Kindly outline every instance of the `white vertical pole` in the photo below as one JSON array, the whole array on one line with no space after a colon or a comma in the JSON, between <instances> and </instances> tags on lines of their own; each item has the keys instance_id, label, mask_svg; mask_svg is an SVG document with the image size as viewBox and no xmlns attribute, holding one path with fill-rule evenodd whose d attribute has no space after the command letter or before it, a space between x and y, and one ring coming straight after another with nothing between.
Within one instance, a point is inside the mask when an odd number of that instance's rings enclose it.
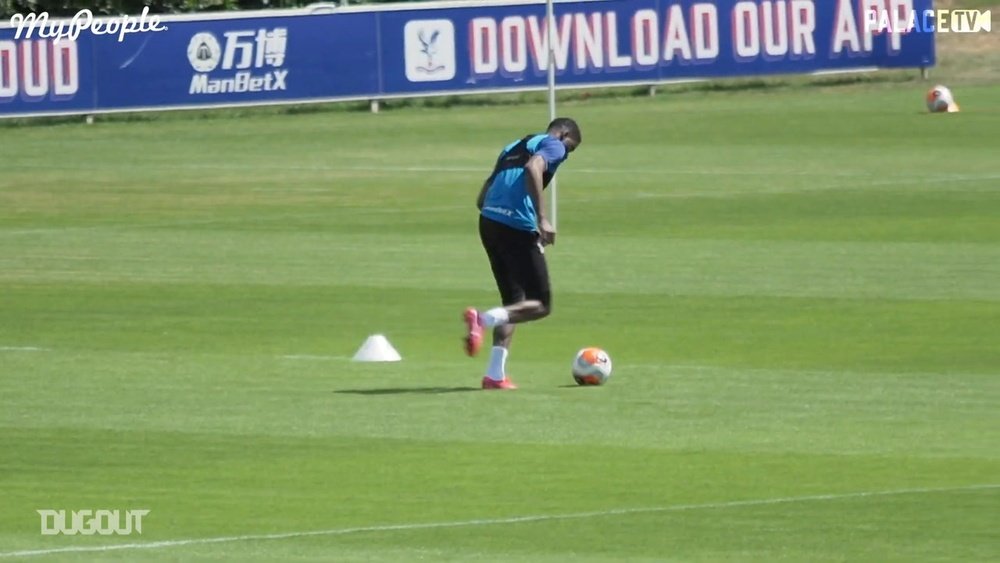
<instances>
[{"instance_id":1,"label":"white vertical pole","mask_svg":"<svg viewBox=\"0 0 1000 563\"><path fill-rule=\"evenodd\" d=\"M546 0L547 40L548 51L547 55L548 59L548 94L549 116L550 121L556 118L556 95L555 91L556 61L554 46L556 39L556 25L554 13L554 0ZM550 209L549 213L552 226L555 229L557 225L557 182L554 177L550 184Z\"/></svg>"}]
</instances>

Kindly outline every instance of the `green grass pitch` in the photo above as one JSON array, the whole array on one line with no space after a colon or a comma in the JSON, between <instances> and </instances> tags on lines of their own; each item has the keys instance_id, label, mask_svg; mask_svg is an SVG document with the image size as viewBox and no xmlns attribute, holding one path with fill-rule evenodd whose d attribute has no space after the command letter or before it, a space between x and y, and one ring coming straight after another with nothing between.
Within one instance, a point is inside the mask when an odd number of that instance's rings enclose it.
<instances>
[{"instance_id":1,"label":"green grass pitch","mask_svg":"<svg viewBox=\"0 0 1000 563\"><path fill-rule=\"evenodd\" d=\"M960 90L961 114L928 116L922 109L924 84L901 85L678 94L649 99L595 99L563 105L583 126L584 142L559 174L558 243L548 252L554 287L554 316L518 329L509 365L517 392L480 392L485 358L468 359L460 350L462 308L496 304L496 293L476 232L475 194L502 144L545 125L545 106L413 108L374 114L343 112L269 113L0 128L0 560L479 561L994 561L1000 558L1000 141L1000 87L974 85ZM42 535L36 509L150 509L140 537ZM604 388L575 388L568 369L577 348L603 346L615 360L615 374ZM368 334L385 333L405 358L398 364L353 364L348 359Z\"/></svg>"}]
</instances>

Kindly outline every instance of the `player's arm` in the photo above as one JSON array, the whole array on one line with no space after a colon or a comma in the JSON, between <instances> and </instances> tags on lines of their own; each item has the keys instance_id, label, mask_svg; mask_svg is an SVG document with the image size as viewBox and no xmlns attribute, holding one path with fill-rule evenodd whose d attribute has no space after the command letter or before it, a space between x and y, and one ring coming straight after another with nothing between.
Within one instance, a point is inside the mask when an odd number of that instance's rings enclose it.
<instances>
[{"instance_id":1,"label":"player's arm","mask_svg":"<svg viewBox=\"0 0 1000 563\"><path fill-rule=\"evenodd\" d=\"M487 192L492 182L492 177L485 180L477 198L477 209L482 210Z\"/></svg>"},{"instance_id":2,"label":"player's arm","mask_svg":"<svg viewBox=\"0 0 1000 563\"><path fill-rule=\"evenodd\" d=\"M527 192L536 211L538 223L537 227L543 244L555 244L555 231L547 218L543 205L544 201L543 194L544 184L543 175L547 168L547 163L543 156L536 154L531 157L524 167L526 175Z\"/></svg>"}]
</instances>

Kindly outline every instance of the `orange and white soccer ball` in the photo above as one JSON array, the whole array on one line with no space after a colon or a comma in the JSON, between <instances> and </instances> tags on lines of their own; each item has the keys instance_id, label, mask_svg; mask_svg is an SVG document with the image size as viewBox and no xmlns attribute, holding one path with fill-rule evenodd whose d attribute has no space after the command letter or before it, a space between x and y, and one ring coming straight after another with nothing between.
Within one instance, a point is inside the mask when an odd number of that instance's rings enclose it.
<instances>
[{"instance_id":1,"label":"orange and white soccer ball","mask_svg":"<svg viewBox=\"0 0 1000 563\"><path fill-rule=\"evenodd\" d=\"M926 95L926 102L928 110L933 113L948 112L955 112L959 111L958 106L950 89L942 85L937 85L928 91Z\"/></svg>"},{"instance_id":2,"label":"orange and white soccer ball","mask_svg":"<svg viewBox=\"0 0 1000 563\"><path fill-rule=\"evenodd\" d=\"M610 356L603 349L595 347L588 347L580 350L574 359L572 366L573 377L578 385L602 385L610 378L612 371L612 362Z\"/></svg>"}]
</instances>

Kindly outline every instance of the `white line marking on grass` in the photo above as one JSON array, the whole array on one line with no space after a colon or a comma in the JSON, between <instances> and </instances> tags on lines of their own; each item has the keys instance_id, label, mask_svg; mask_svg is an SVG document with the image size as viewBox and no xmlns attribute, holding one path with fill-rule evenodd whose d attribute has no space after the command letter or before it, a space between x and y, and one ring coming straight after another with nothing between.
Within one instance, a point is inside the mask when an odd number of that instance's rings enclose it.
<instances>
[{"instance_id":1,"label":"white line marking on grass","mask_svg":"<svg viewBox=\"0 0 1000 563\"><path fill-rule=\"evenodd\" d=\"M465 166L438 165L333 164L299 165L264 164L254 162L229 164L209 163L168 164L162 163L140 163L126 168L142 170L161 169L173 171L182 170L269 171L279 172L296 171L363 173L459 173L486 174L489 170L480 164ZM611 167L589 168L571 168L574 173L584 174L683 175L702 176L706 175L746 177L755 176L838 177L843 178L884 177L884 173L876 171L852 171L772 170L709 168L687 169L674 167L658 168L619 168ZM14 169L34 169L75 171L103 170L108 167L102 164L80 165L55 165L47 164L13 164ZM997 174L974 175L961 174L945 174L928 178L932 181L995 179ZM925 179L928 175L902 175L894 177L899 180ZM122 165L116 164L117 169L121 169Z\"/></svg>"},{"instance_id":2,"label":"white line marking on grass","mask_svg":"<svg viewBox=\"0 0 1000 563\"><path fill-rule=\"evenodd\" d=\"M281 355L277 358L290 360L313 361L343 361L350 360L351 356L330 355L292 354L294 355ZM0 346L0 352L50 352L54 350L50 348L28 346Z\"/></svg>"},{"instance_id":3,"label":"white line marking on grass","mask_svg":"<svg viewBox=\"0 0 1000 563\"><path fill-rule=\"evenodd\" d=\"M124 167L131 170L203 170L288 172L293 171L364 173L448 173L485 175L489 172L488 167L480 164L466 166L440 165L401 165L367 164L343 165L339 164L315 165L306 164L296 165L266 164L254 162L228 164L206 163L169 164L143 163ZM626 168L602 167L598 168L574 168L575 172L583 174L631 174L654 175L699 175L764 176L877 177L883 174L875 172L789 170L756 170L708 168L704 169L658 168ZM23 164L13 164L13 169L79 171L105 170L107 166L101 164L82 165ZM117 169L122 169L122 164L116 164Z\"/></svg>"},{"instance_id":4,"label":"white line marking on grass","mask_svg":"<svg viewBox=\"0 0 1000 563\"><path fill-rule=\"evenodd\" d=\"M577 197L569 199L566 203L572 205L612 201L674 199L703 198L725 198L814 193L839 190L858 191L870 188L917 185L959 183L975 181L1000 179L1000 174L975 176L911 177L872 181L857 181L849 183L823 184L790 188L756 188L712 190L676 191L657 193L644 192L606 197ZM249 221L247 216L236 217L180 220L146 224L126 223L113 223L64 227L42 227L9 230L0 228L0 236L17 236L43 234L64 231L96 231L106 229L155 229L197 226L243 225ZM322 212L288 213L253 219L254 224L278 223L329 217L329 211ZM411 206L365 206L341 206L354 214L389 214L412 213ZM469 204L423 207L423 212L468 210ZM677 171L673 173L731 175L759 175L751 172ZM633 173L637 171L616 170L576 169L580 173L591 174L604 172L618 174ZM430 167L401 167L388 171L446 171L446 169ZM667 174L667 171L638 171L648 174ZM308 188L307 192L321 192L325 189ZM826 177L845 176L837 174L819 174ZM792 173L777 173L775 175L800 175ZM990 186L982 187L982 191L994 189ZM254 191L269 191L256 187ZM77 258L82 261L94 258Z\"/></svg>"},{"instance_id":5,"label":"white line marking on grass","mask_svg":"<svg viewBox=\"0 0 1000 563\"><path fill-rule=\"evenodd\" d=\"M650 513L694 511L797 503L945 492L955 492L998 489L1000 484L980 484L959 487L919 488L789 497L696 504L685 504L654 507L623 508L599 511L559 514L521 516L504 518L441 522L368 526L282 533L185 539L97 546L79 546L6 552L0 552L0 558L13 557L26 557L64 553L84 553L139 549L154 549L192 545L287 539L321 536L333 536L371 532L406 531L510 524L591 518L611 516Z\"/></svg>"}]
</instances>

